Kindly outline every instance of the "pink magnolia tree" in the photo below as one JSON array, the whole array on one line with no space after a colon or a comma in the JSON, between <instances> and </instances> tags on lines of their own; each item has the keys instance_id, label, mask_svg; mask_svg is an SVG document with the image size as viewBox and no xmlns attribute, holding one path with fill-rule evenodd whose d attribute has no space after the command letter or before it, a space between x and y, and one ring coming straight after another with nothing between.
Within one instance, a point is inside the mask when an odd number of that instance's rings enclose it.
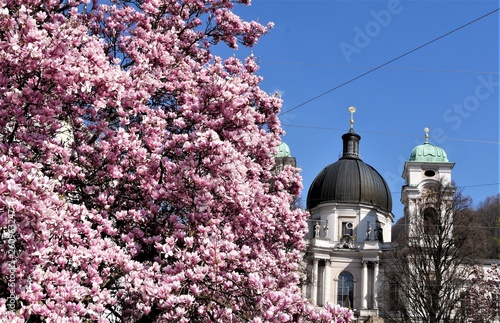
<instances>
[{"instance_id":1,"label":"pink magnolia tree","mask_svg":"<svg viewBox=\"0 0 500 323\"><path fill-rule=\"evenodd\" d=\"M473 277L469 288L466 292L465 301L465 311L467 322L497 322L500 318L500 267L495 265L485 270L477 265L472 272Z\"/></svg>"},{"instance_id":2,"label":"pink magnolia tree","mask_svg":"<svg viewBox=\"0 0 500 323\"><path fill-rule=\"evenodd\" d=\"M249 4L250 0L145 0L92 2L73 0L0 0L0 234L0 317L2 321L103 322L207 322L284 322L288 321L349 322L353 312L335 305L319 310L302 298L298 285L297 265L301 256L307 213L289 208L302 187L297 169L288 167L279 173L273 172L275 148L282 132L277 115L281 106L281 100L260 90L255 59L219 58L211 54L212 45L251 46L272 27L242 20L231 11L235 2Z\"/></svg>"}]
</instances>

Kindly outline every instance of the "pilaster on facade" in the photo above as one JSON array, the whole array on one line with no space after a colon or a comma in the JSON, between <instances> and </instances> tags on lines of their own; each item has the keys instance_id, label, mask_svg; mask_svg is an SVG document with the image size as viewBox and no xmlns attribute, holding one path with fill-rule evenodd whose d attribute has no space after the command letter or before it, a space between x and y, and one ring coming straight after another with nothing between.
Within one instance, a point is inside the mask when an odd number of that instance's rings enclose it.
<instances>
[{"instance_id":1,"label":"pilaster on facade","mask_svg":"<svg viewBox=\"0 0 500 323\"><path fill-rule=\"evenodd\" d=\"M374 261L373 263L374 267L373 282L373 298L372 302L373 306L372 305L373 309L378 309L378 285L379 267L379 263L378 261Z\"/></svg>"},{"instance_id":2,"label":"pilaster on facade","mask_svg":"<svg viewBox=\"0 0 500 323\"><path fill-rule=\"evenodd\" d=\"M364 260L360 263L362 263L362 267L361 288L361 309L367 309L368 286L368 276L367 261Z\"/></svg>"},{"instance_id":3,"label":"pilaster on facade","mask_svg":"<svg viewBox=\"0 0 500 323\"><path fill-rule=\"evenodd\" d=\"M332 268L331 267L331 260L326 260L325 263L325 279L323 295L323 304L326 304L331 303L331 290L332 286L331 281L332 283L331 272Z\"/></svg>"},{"instance_id":4,"label":"pilaster on facade","mask_svg":"<svg viewBox=\"0 0 500 323\"><path fill-rule=\"evenodd\" d=\"M311 294L312 303L315 305L317 305L318 284L318 264L319 260L317 258L313 258L312 279L312 296Z\"/></svg>"}]
</instances>

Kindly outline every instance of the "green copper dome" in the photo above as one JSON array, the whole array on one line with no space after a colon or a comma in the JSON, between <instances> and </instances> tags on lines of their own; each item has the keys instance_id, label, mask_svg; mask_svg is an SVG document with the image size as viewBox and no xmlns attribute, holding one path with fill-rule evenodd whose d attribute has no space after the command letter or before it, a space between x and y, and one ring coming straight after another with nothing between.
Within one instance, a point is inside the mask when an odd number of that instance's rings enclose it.
<instances>
[{"instance_id":1,"label":"green copper dome","mask_svg":"<svg viewBox=\"0 0 500 323\"><path fill-rule=\"evenodd\" d=\"M289 146L284 142L280 142L282 143L278 146L277 151L276 157L291 157L291 152Z\"/></svg>"},{"instance_id":2,"label":"green copper dome","mask_svg":"<svg viewBox=\"0 0 500 323\"><path fill-rule=\"evenodd\" d=\"M440 147L433 145L426 141L424 144L416 146L413 150L410 156L409 161L422 162L449 162L445 151Z\"/></svg>"}]
</instances>

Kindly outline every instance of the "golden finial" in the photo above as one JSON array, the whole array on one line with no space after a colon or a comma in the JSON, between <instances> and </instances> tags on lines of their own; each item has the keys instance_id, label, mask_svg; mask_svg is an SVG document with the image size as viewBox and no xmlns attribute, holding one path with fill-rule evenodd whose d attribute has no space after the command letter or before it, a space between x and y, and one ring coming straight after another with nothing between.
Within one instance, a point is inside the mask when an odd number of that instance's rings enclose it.
<instances>
[{"instance_id":1,"label":"golden finial","mask_svg":"<svg viewBox=\"0 0 500 323\"><path fill-rule=\"evenodd\" d=\"M428 142L429 138L429 128L425 127L427 128L424 128L425 136L425 142L428 143L429 141Z\"/></svg>"},{"instance_id":2,"label":"golden finial","mask_svg":"<svg viewBox=\"0 0 500 323\"><path fill-rule=\"evenodd\" d=\"M354 120L354 113L356 112L356 108L352 106L348 108L348 110L351 114L350 123L351 130L353 128Z\"/></svg>"}]
</instances>

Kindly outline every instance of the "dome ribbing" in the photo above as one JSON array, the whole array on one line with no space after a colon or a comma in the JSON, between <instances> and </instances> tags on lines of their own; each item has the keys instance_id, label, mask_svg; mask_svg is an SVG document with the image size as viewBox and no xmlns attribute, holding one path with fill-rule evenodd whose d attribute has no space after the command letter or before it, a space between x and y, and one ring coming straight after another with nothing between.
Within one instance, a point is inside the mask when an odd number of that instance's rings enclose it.
<instances>
[{"instance_id":1,"label":"dome ribbing","mask_svg":"<svg viewBox=\"0 0 500 323\"><path fill-rule=\"evenodd\" d=\"M372 167L361 160L359 154L359 144L360 136L352 129L342 136L343 142L343 153L338 161L324 168L316 177L310 187L307 198L307 208L311 209L323 203L335 202L338 203L358 203L371 205L382 209L388 212L392 212L392 200L389 188L387 184L380 174Z\"/></svg>"},{"instance_id":2,"label":"dome ribbing","mask_svg":"<svg viewBox=\"0 0 500 323\"><path fill-rule=\"evenodd\" d=\"M291 152L289 147L285 142L281 142L277 149L277 153L275 157L291 157Z\"/></svg>"},{"instance_id":3,"label":"dome ribbing","mask_svg":"<svg viewBox=\"0 0 500 323\"><path fill-rule=\"evenodd\" d=\"M422 162L449 162L446 153L441 147L433 145L426 141L424 144L416 146L413 150L410 156L409 161Z\"/></svg>"}]
</instances>

